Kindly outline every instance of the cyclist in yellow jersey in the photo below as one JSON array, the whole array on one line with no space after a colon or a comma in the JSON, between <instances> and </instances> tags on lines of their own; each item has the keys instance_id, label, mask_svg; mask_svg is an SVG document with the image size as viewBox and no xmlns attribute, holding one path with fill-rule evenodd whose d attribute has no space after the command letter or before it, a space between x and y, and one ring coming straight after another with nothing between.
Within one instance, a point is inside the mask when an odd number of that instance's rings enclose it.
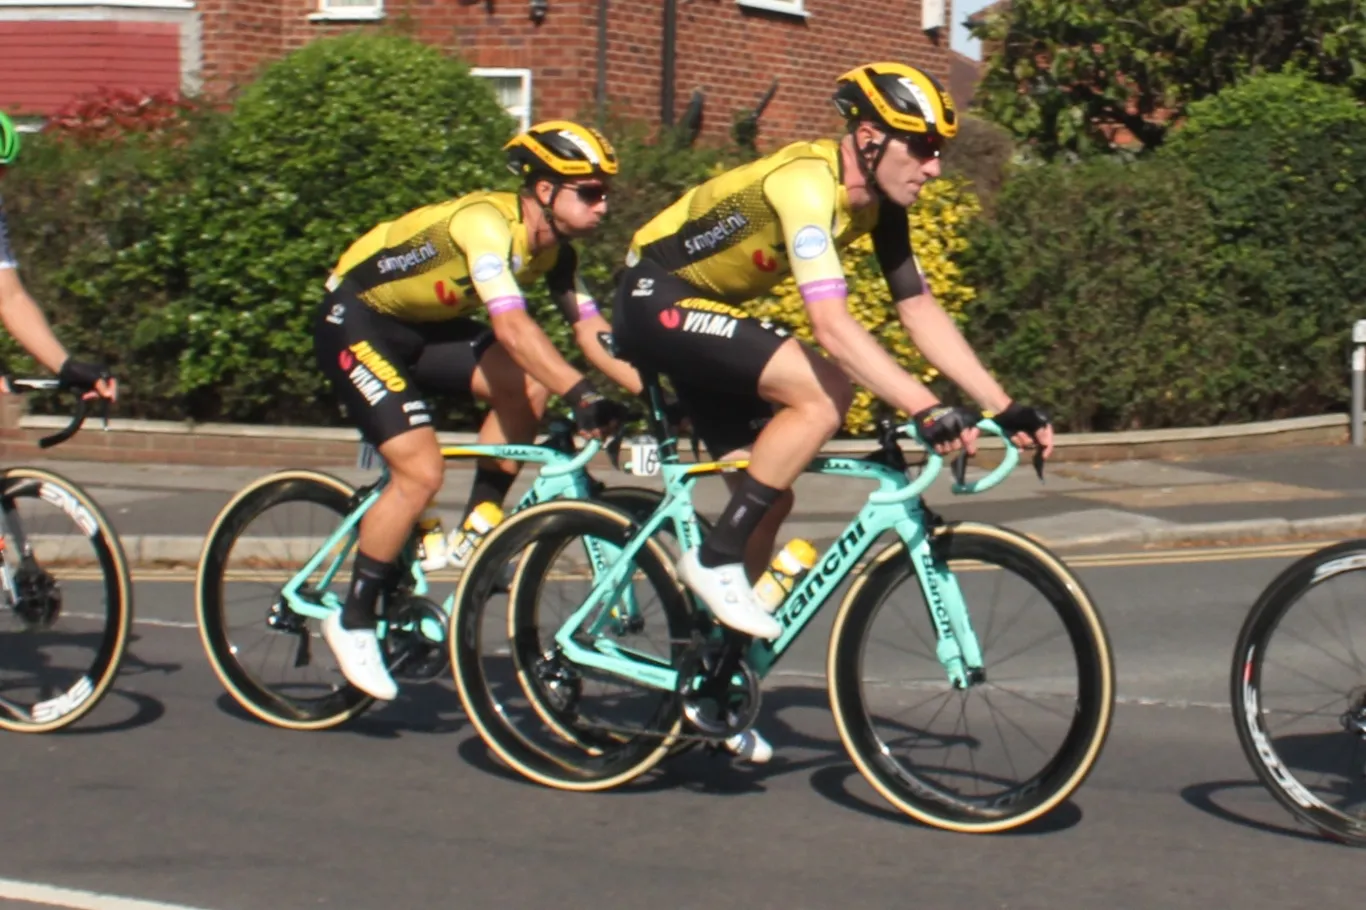
<instances>
[{"instance_id":1,"label":"cyclist in yellow jersey","mask_svg":"<svg viewBox=\"0 0 1366 910\"><path fill-rule=\"evenodd\" d=\"M525 179L521 193L478 192L415 210L372 229L345 251L331 274L315 325L315 352L319 365L362 434L385 458L393 479L361 521L353 576L343 610L324 621L322 631L348 681L375 698L392 700L397 688L386 668L375 635L377 597L392 575L395 560L415 523L442 486L444 467L424 392L471 394L492 406L479 434L480 443L531 442L551 391L569 401L581 431L595 437L614 420L618 408L561 356L526 310L522 287L542 278L588 359L610 378L639 395L642 383L633 368L607 354L596 336L610 328L578 276L572 239L595 231L607 209L608 180L619 171L616 155L608 140L596 131L565 120L537 124L506 144L509 168ZM501 504L516 476L517 462L479 461L465 515L483 502ZM489 326L469 317L482 306L490 314Z\"/></svg>"},{"instance_id":2,"label":"cyclist in yellow jersey","mask_svg":"<svg viewBox=\"0 0 1366 910\"><path fill-rule=\"evenodd\" d=\"M0 199L0 320L24 349L45 367L55 373L63 386L85 390L87 397L100 397L115 401L117 394L117 383L103 364L74 360L57 338L43 313L26 289L19 275L17 258L12 251L9 240L9 230L2 199ZM0 111L0 179L18 158L21 142L17 128L8 116ZM8 393L10 389L7 383L0 379L0 393Z\"/></svg>"},{"instance_id":3,"label":"cyclist in yellow jersey","mask_svg":"<svg viewBox=\"0 0 1366 910\"><path fill-rule=\"evenodd\" d=\"M941 145L957 133L957 117L950 98L937 81L912 65L874 62L840 76L833 100L849 126L844 138L796 143L693 188L637 232L629 250L613 313L614 337L623 358L669 377L697 433L713 458L750 458L747 472L728 478L733 496L702 546L683 555L678 573L722 622L750 635L776 639L782 628L753 595L752 586L771 557L778 526L792 508L791 484L837 430L852 400L852 380L910 415L939 452L976 448L975 412L942 406L931 392L898 364L849 313L839 250L869 232L902 325L930 361L988 411L1023 445L1035 441L1050 455L1053 435L1045 414L1012 401L982 365L932 295L911 247L907 211L927 181L939 175ZM744 304L792 274L799 286L817 342L831 359L789 337L783 328L751 317Z\"/></svg>"}]
</instances>

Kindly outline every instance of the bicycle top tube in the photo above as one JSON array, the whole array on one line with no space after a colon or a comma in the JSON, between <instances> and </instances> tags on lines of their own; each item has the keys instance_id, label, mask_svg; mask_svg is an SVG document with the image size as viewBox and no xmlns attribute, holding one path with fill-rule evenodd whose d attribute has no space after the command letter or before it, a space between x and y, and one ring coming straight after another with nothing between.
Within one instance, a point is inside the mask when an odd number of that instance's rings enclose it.
<instances>
[{"instance_id":1,"label":"bicycle top tube","mask_svg":"<svg viewBox=\"0 0 1366 910\"><path fill-rule=\"evenodd\" d=\"M897 428L926 449L927 460L919 475L909 483L904 474L877 463L858 458L818 457L807 467L806 472L848 475L880 480L880 488L869 494L869 501L878 504L898 504L917 498L932 485L943 465L943 457L929 448L919 436L912 423ZM985 432L1000 437L1004 444L1004 454L1001 464L986 476L969 483L951 485L952 492L961 495L969 495L986 491L1002 482L1018 464L1019 450L993 420L983 418L976 425ZM679 489L708 474L737 472L745 469L749 463L746 459L724 462L710 462L695 464L660 464L660 471L668 488Z\"/></svg>"},{"instance_id":2,"label":"bicycle top tube","mask_svg":"<svg viewBox=\"0 0 1366 910\"><path fill-rule=\"evenodd\" d=\"M572 457L552 447L534 444L476 444L441 447L442 458L487 457L548 465L542 472L545 476L557 476L582 471L603 446L599 439L591 439Z\"/></svg>"}]
</instances>

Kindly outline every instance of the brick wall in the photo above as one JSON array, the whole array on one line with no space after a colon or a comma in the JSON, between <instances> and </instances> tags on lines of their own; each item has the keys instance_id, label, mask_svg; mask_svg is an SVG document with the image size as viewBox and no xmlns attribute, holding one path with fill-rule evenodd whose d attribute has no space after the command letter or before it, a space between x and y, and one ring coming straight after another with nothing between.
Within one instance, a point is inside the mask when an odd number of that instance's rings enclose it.
<instances>
[{"instance_id":1,"label":"brick wall","mask_svg":"<svg viewBox=\"0 0 1366 910\"><path fill-rule=\"evenodd\" d=\"M180 27L172 23L129 21L34 21L0 21L0 61L4 61L4 76L0 81L0 108L13 113L48 115L63 107L71 98L108 86L133 88L146 91L177 90L181 83L181 50Z\"/></svg>"},{"instance_id":2,"label":"brick wall","mask_svg":"<svg viewBox=\"0 0 1366 910\"><path fill-rule=\"evenodd\" d=\"M680 118L695 87L705 91L704 135L714 140L726 136L736 110L752 108L775 77L781 84L762 121L761 136L768 146L836 128L829 101L833 77L861 62L892 58L920 65L948 84L950 63L946 30L935 40L920 30L920 0L806 0L807 18L747 9L732 0L678 0L674 113ZM402 27L421 40L458 51L474 67L528 68L532 71L533 119L591 116L596 100L597 42L597 0L550 0L548 16L538 25L530 19L526 0L472 3L387 0L384 22ZM316 0L199 0L203 22L206 83L220 90L247 80L262 63L323 36L374 25L313 20ZM659 121L663 54L663 3L658 0L611 0L607 48L608 99L613 111L654 123Z\"/></svg>"}]
</instances>

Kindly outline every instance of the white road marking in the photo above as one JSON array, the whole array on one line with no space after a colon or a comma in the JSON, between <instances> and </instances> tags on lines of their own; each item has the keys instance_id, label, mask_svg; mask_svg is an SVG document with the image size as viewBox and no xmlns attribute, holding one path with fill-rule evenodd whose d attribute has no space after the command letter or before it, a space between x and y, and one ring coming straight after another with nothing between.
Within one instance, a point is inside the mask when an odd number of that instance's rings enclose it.
<instances>
[{"instance_id":1,"label":"white road marking","mask_svg":"<svg viewBox=\"0 0 1366 910\"><path fill-rule=\"evenodd\" d=\"M188 906L131 898L127 898L87 891L61 888L47 885L0 878L0 898L76 910L197 910Z\"/></svg>"}]
</instances>

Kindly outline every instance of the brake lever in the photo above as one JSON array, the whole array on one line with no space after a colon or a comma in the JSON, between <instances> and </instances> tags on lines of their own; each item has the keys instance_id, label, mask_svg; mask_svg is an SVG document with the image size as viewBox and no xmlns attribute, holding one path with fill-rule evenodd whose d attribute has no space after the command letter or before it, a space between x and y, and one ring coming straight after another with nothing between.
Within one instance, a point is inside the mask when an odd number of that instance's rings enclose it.
<instances>
[{"instance_id":1,"label":"brake lever","mask_svg":"<svg viewBox=\"0 0 1366 910\"><path fill-rule=\"evenodd\" d=\"M968 453L965 447L954 460L952 470L955 480L960 487L965 484L968 455Z\"/></svg>"},{"instance_id":2,"label":"brake lever","mask_svg":"<svg viewBox=\"0 0 1366 910\"><path fill-rule=\"evenodd\" d=\"M1044 464L1045 460L1042 447L1036 446L1033 457L1033 465L1040 482L1044 484Z\"/></svg>"}]
</instances>

